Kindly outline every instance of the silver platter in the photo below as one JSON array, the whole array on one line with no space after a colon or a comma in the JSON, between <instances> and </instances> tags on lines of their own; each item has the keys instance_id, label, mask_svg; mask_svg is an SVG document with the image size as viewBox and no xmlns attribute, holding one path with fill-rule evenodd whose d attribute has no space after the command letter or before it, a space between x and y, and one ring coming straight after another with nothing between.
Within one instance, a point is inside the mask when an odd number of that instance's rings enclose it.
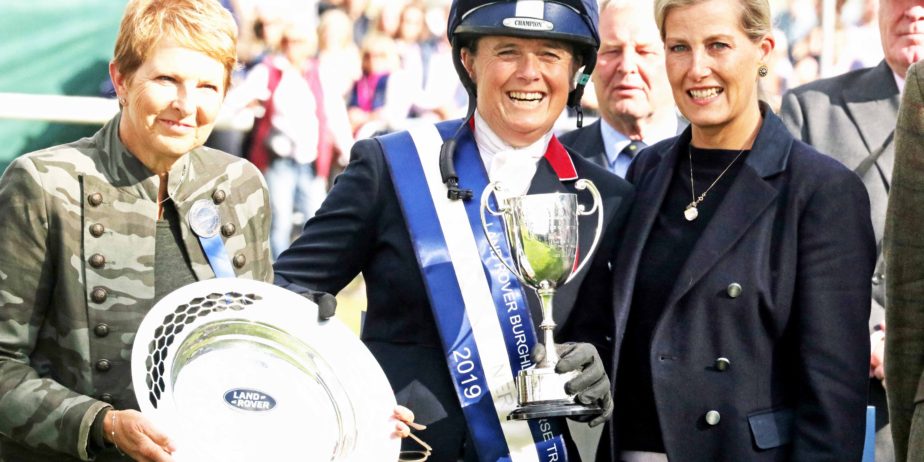
<instances>
[{"instance_id":1,"label":"silver platter","mask_svg":"<svg viewBox=\"0 0 924 462\"><path fill-rule=\"evenodd\" d=\"M156 426L168 434L179 449L173 454L176 461L243 461L266 460L342 461L397 460L400 441L393 437L395 398L384 373L369 351L347 327L335 319L318 322L316 305L303 297L273 285L257 281L225 278L194 283L172 292L155 305L145 317L134 340L132 355L133 388L141 410Z\"/></svg>"}]
</instances>

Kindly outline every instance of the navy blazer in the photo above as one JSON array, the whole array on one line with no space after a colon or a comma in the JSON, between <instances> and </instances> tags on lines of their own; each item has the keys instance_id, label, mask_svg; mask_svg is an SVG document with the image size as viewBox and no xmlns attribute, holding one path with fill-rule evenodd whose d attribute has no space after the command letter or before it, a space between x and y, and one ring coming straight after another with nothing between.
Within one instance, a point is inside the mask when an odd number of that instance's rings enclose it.
<instances>
[{"instance_id":1,"label":"navy blazer","mask_svg":"<svg viewBox=\"0 0 924 462\"><path fill-rule=\"evenodd\" d=\"M419 435L435 448L431 461L456 461L466 436L465 425L448 369L418 263L392 182L389 168L378 139L356 142L351 153L351 161L314 217L308 221L300 237L280 257L274 266L278 284L285 286L292 284L335 294L362 272L365 281L368 306L361 337L383 368L395 392L399 403L414 411L417 421L429 427ZM634 189L629 183L576 155L570 154L579 177L592 180L600 191L603 201L605 236L616 232L628 214ZM553 316L557 324L556 341L575 339L569 320L579 286L591 267L599 262L595 260L556 294ZM548 162L541 159L529 190L532 194L558 191L576 193L573 181L560 181ZM579 246L582 250L590 247L597 216L581 217ZM532 290L526 289L534 323L538 328L541 318L538 300ZM614 242L601 242L599 252L611 253ZM579 192L580 203L590 204L590 194ZM480 200L481 191L476 191L473 200Z\"/></svg>"},{"instance_id":2,"label":"navy blazer","mask_svg":"<svg viewBox=\"0 0 924 462\"><path fill-rule=\"evenodd\" d=\"M659 421L668 458L687 462L744 461L859 461L863 448L869 349L867 329L870 301L870 279L876 255L867 194L860 179L840 163L793 139L779 119L763 104L764 121L748 158L682 268L653 334L649 358ZM692 135L689 127L678 137L666 140L643 151L630 169L629 178L637 187L637 197L615 260L610 301L612 309L582 314L576 327L609 323L612 358L612 372L618 371L620 351L643 250L668 189L679 155L685 154ZM610 425L601 443L598 460L618 460L619 436ZM707 424L705 414L717 411L718 423ZM719 366L718 358L727 358L730 367ZM728 288L735 283L741 286L740 294ZM612 419L633 419L626 415L614 415Z\"/></svg>"}]
</instances>

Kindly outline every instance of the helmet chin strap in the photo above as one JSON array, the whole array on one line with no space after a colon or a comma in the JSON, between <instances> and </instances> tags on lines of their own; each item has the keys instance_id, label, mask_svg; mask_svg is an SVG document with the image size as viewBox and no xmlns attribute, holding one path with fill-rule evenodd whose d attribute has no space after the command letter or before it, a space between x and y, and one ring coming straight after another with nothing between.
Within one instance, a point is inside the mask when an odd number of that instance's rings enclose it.
<instances>
[{"instance_id":1,"label":"helmet chin strap","mask_svg":"<svg viewBox=\"0 0 924 462\"><path fill-rule=\"evenodd\" d=\"M577 82L569 97L568 105L576 110L576 122L577 128L581 128L583 125L583 113L581 103L582 96L586 85L590 78L588 74L581 72L578 77Z\"/></svg>"}]
</instances>

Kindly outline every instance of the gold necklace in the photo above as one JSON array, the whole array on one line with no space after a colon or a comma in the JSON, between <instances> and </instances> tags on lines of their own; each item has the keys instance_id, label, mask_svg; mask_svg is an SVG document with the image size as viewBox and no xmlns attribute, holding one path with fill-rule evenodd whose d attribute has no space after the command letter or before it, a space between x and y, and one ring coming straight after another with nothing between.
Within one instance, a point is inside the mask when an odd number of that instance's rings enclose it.
<instances>
[{"instance_id":1,"label":"gold necklace","mask_svg":"<svg viewBox=\"0 0 924 462\"><path fill-rule=\"evenodd\" d=\"M697 206L703 201L707 194L724 175L743 153L746 149L742 149L736 156L702 194L697 197L695 191L693 173L692 151L690 145L688 145L688 154L690 162L690 174L692 201L687 206L684 211L684 216L687 221L694 221L698 216L698 211Z\"/></svg>"}]
</instances>

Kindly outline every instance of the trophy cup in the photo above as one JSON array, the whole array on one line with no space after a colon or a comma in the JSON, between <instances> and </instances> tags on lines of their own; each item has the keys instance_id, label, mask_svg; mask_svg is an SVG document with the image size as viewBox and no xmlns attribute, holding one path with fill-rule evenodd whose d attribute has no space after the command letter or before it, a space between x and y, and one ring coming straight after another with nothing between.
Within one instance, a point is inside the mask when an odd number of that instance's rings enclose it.
<instances>
[{"instance_id":1,"label":"trophy cup","mask_svg":"<svg viewBox=\"0 0 924 462\"><path fill-rule=\"evenodd\" d=\"M524 284L533 288L541 301L542 315L541 331L546 357L533 367L521 370L516 378L516 383L519 407L509 415L507 419L518 420L558 416L597 415L603 411L598 405L582 405L565 391L565 383L577 375L577 371L561 374L554 372L559 359L553 338L553 330L556 325L553 319L553 298L557 288L570 281L591 258L586 258L576 266L579 236L578 217L598 213L597 224L593 242L589 250L583 253L588 257L592 255L600 239L603 221L602 202L599 192L592 182L581 178L574 186L579 190L588 189L594 200L592 208L586 212L583 205L578 205L577 194L559 193L524 195L499 200L498 210L492 210L489 203L490 194L503 190L499 183L493 182L486 187L481 198L481 216L483 228L493 251L506 268ZM503 218L505 234L509 243L513 268L506 262L496 244L490 239L485 212Z\"/></svg>"}]
</instances>

